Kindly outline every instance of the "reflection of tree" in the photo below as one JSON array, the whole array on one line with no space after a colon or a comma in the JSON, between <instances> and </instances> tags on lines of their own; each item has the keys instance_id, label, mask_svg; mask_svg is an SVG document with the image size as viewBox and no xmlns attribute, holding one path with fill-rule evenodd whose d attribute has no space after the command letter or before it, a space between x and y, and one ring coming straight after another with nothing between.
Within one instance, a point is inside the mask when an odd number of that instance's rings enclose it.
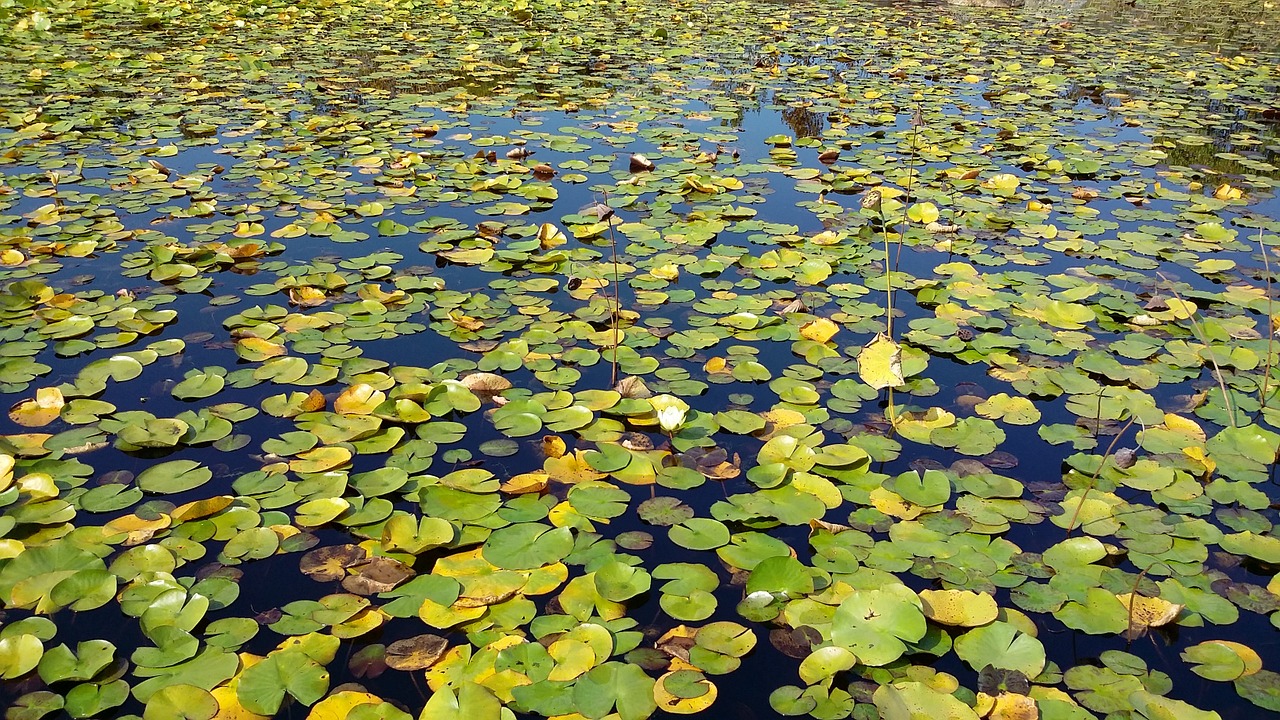
<instances>
[{"instance_id":1,"label":"reflection of tree","mask_svg":"<svg viewBox=\"0 0 1280 720\"><path fill-rule=\"evenodd\" d=\"M749 68L765 68L777 63L776 56L762 53L755 49L748 49L739 54L729 54L724 57L723 69L728 70L733 67L745 68L728 74L710 82L707 90L713 94L728 99L732 108L733 116L721 119L721 126L740 130L745 120L745 113L749 110L754 110L766 102L769 96L767 84L760 81Z\"/></svg>"},{"instance_id":2,"label":"reflection of tree","mask_svg":"<svg viewBox=\"0 0 1280 720\"><path fill-rule=\"evenodd\" d=\"M1099 11L1138 25L1154 26L1166 34L1215 46L1226 52L1245 50L1273 51L1280 47L1280 36L1276 32L1280 16L1269 3L1252 0L1219 0L1213 3L1200 0L1091 0L1091 4Z\"/></svg>"},{"instance_id":3,"label":"reflection of tree","mask_svg":"<svg viewBox=\"0 0 1280 720\"><path fill-rule=\"evenodd\" d=\"M790 128L797 138L818 137L822 134L825 123L825 117L806 108L796 107L789 107L781 112L783 122Z\"/></svg>"},{"instance_id":4,"label":"reflection of tree","mask_svg":"<svg viewBox=\"0 0 1280 720\"><path fill-rule=\"evenodd\" d=\"M1227 132L1218 132L1213 134L1215 142L1201 145L1191 145L1174 142L1165 142L1162 147L1167 156L1162 164L1166 166L1203 167L1221 175L1240 175L1259 172L1256 170L1245 166L1234 160L1218 157L1223 151L1241 152L1253 155L1256 159L1273 164L1280 160L1280 154L1265 148L1265 142L1276 139L1275 134L1259 136L1262 143L1250 153L1247 149L1237 149L1231 143ZM1277 173L1269 173L1274 177Z\"/></svg>"}]
</instances>

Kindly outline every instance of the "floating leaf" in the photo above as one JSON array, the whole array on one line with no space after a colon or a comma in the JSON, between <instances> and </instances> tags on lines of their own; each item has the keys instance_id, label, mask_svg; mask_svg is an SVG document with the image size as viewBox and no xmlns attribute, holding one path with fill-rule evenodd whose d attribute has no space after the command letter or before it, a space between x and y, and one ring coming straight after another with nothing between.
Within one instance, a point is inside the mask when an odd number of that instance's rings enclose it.
<instances>
[{"instance_id":1,"label":"floating leaf","mask_svg":"<svg viewBox=\"0 0 1280 720\"><path fill-rule=\"evenodd\" d=\"M810 685L827 680L836 674L851 669L857 661L853 653L846 648L835 646L829 646L816 650L803 660L800 666L799 672L801 680Z\"/></svg>"},{"instance_id":2,"label":"floating leaf","mask_svg":"<svg viewBox=\"0 0 1280 720\"><path fill-rule=\"evenodd\" d=\"M689 518L671 527L669 532L671 540L682 547L695 550L711 550L728 544L730 539L730 532L724 524L716 520L707 518Z\"/></svg>"},{"instance_id":3,"label":"floating leaf","mask_svg":"<svg viewBox=\"0 0 1280 720\"><path fill-rule=\"evenodd\" d=\"M827 343L839 331L839 327L835 323L828 319L819 317L806 323L800 327L800 335L805 339L820 343Z\"/></svg>"},{"instance_id":4,"label":"floating leaf","mask_svg":"<svg viewBox=\"0 0 1280 720\"><path fill-rule=\"evenodd\" d=\"M859 375L866 384L877 390L886 388L902 386L905 382L902 369L902 352L898 344L883 334L879 334L859 352L858 358L859 368Z\"/></svg>"},{"instance_id":5,"label":"floating leaf","mask_svg":"<svg viewBox=\"0 0 1280 720\"><path fill-rule=\"evenodd\" d=\"M192 460L174 460L151 466L139 474L136 481L139 488L146 492L165 494L179 493L199 487L212 479L212 472L207 468Z\"/></svg>"},{"instance_id":6,"label":"floating leaf","mask_svg":"<svg viewBox=\"0 0 1280 720\"><path fill-rule=\"evenodd\" d=\"M1045 648L1039 640L1007 622L993 622L987 625L970 630L954 640L957 655L976 670L989 665L999 669L1018 671L1029 677L1036 677L1044 669L1046 662Z\"/></svg>"},{"instance_id":7,"label":"floating leaf","mask_svg":"<svg viewBox=\"0 0 1280 720\"><path fill-rule=\"evenodd\" d=\"M1031 425L1037 423L1041 417L1041 413L1027 397L1012 397L1003 393L999 393L976 405L973 409L981 416L991 419L999 419L1010 424L1019 425Z\"/></svg>"},{"instance_id":8,"label":"floating leaf","mask_svg":"<svg viewBox=\"0 0 1280 720\"><path fill-rule=\"evenodd\" d=\"M386 665L394 669L410 671L423 670L432 666L443 656L448 646L447 639L427 633L410 638L396 641L387 646L385 657Z\"/></svg>"},{"instance_id":9,"label":"floating leaf","mask_svg":"<svg viewBox=\"0 0 1280 720\"><path fill-rule=\"evenodd\" d=\"M219 712L218 701L206 689L186 684L173 684L160 689L149 697L144 715L144 720L164 718L187 720L210 720Z\"/></svg>"},{"instance_id":10,"label":"floating leaf","mask_svg":"<svg viewBox=\"0 0 1280 720\"><path fill-rule=\"evenodd\" d=\"M316 581L325 582L340 580L346 575L348 569L367 559L367 553L360 547L353 545L340 545L318 548L303 555L300 565L301 571Z\"/></svg>"},{"instance_id":11,"label":"floating leaf","mask_svg":"<svg viewBox=\"0 0 1280 720\"><path fill-rule=\"evenodd\" d=\"M573 547L573 537L568 528L553 528L537 523L521 523L498 530L491 534L484 544L482 551L484 558L498 567L510 570L531 570L555 563L567 556Z\"/></svg>"},{"instance_id":12,"label":"floating leaf","mask_svg":"<svg viewBox=\"0 0 1280 720\"><path fill-rule=\"evenodd\" d=\"M89 640L78 643L74 653L65 645L58 645L45 652L39 663L39 672L41 679L48 683L53 683L68 680L84 682L92 679L113 661L116 648L113 644L105 640Z\"/></svg>"},{"instance_id":13,"label":"floating leaf","mask_svg":"<svg viewBox=\"0 0 1280 720\"><path fill-rule=\"evenodd\" d=\"M643 720L651 715L657 708L654 689L655 683L640 667L627 663L607 662L590 670L574 683L573 700L577 708L590 717L602 717L616 707L618 716L622 720Z\"/></svg>"},{"instance_id":14,"label":"floating leaf","mask_svg":"<svg viewBox=\"0 0 1280 720\"><path fill-rule=\"evenodd\" d=\"M991 623L997 618L999 609L993 597L988 594L962 590L922 590L920 594L924 614L929 619L946 626L977 627Z\"/></svg>"},{"instance_id":15,"label":"floating leaf","mask_svg":"<svg viewBox=\"0 0 1280 720\"><path fill-rule=\"evenodd\" d=\"M325 446L299 453L295 459L290 461L289 466L292 471L300 473L321 473L337 468L349 462L352 457L351 451L341 446Z\"/></svg>"},{"instance_id":16,"label":"floating leaf","mask_svg":"<svg viewBox=\"0 0 1280 720\"><path fill-rule=\"evenodd\" d=\"M1224 682L1236 680L1260 672L1263 664L1261 658L1254 650L1240 643L1229 641L1216 640L1203 642L1189 647L1181 653L1182 659L1191 665L1191 670L1206 679Z\"/></svg>"},{"instance_id":17,"label":"floating leaf","mask_svg":"<svg viewBox=\"0 0 1280 720\"><path fill-rule=\"evenodd\" d=\"M500 375L492 373L479 372L466 375L461 380L462 384L475 393L485 395L491 395L499 393L512 387L511 382Z\"/></svg>"},{"instance_id":18,"label":"floating leaf","mask_svg":"<svg viewBox=\"0 0 1280 720\"><path fill-rule=\"evenodd\" d=\"M1091 634L1112 634L1124 632L1128 627L1128 610L1117 597L1100 588L1089 588L1085 594L1084 602L1068 602L1055 614L1066 626Z\"/></svg>"},{"instance_id":19,"label":"floating leaf","mask_svg":"<svg viewBox=\"0 0 1280 720\"><path fill-rule=\"evenodd\" d=\"M647 523L660 526L669 526L676 525L693 517L694 511L687 505L675 498L667 497L653 497L641 503L637 509L638 516Z\"/></svg>"},{"instance_id":20,"label":"floating leaf","mask_svg":"<svg viewBox=\"0 0 1280 720\"><path fill-rule=\"evenodd\" d=\"M1165 625L1173 621L1183 609L1182 605L1172 603L1157 597L1148 597L1130 593L1124 593L1116 595L1127 611L1132 625L1139 628L1154 627Z\"/></svg>"},{"instance_id":21,"label":"floating leaf","mask_svg":"<svg viewBox=\"0 0 1280 720\"><path fill-rule=\"evenodd\" d=\"M833 618L832 642L851 650L861 664L873 666L887 665L900 657L907 651L907 643L914 643L924 637L927 627L920 599L916 594L901 584L892 584L873 590L855 592L839 604Z\"/></svg>"},{"instance_id":22,"label":"floating leaf","mask_svg":"<svg viewBox=\"0 0 1280 720\"><path fill-rule=\"evenodd\" d=\"M55 387L38 389L34 399L21 401L10 409L9 416L12 421L24 427L42 427L57 419L66 403L61 391Z\"/></svg>"},{"instance_id":23,"label":"floating leaf","mask_svg":"<svg viewBox=\"0 0 1280 720\"><path fill-rule=\"evenodd\" d=\"M207 368L202 371L193 371L173 388L172 393L174 397L183 400L189 400L207 398L221 392L225 385L225 372L220 368Z\"/></svg>"},{"instance_id":24,"label":"floating leaf","mask_svg":"<svg viewBox=\"0 0 1280 720\"><path fill-rule=\"evenodd\" d=\"M940 216L936 206L928 202L913 204L908 210L908 216L910 220L917 223L928 224L937 221Z\"/></svg>"},{"instance_id":25,"label":"floating leaf","mask_svg":"<svg viewBox=\"0 0 1280 720\"><path fill-rule=\"evenodd\" d=\"M7 679L18 678L35 669L41 660L44 650L41 640L34 635L23 633L0 637L0 678Z\"/></svg>"},{"instance_id":26,"label":"floating leaf","mask_svg":"<svg viewBox=\"0 0 1280 720\"><path fill-rule=\"evenodd\" d=\"M878 686L872 699L883 720L977 720L978 714L958 699L920 682L901 682Z\"/></svg>"},{"instance_id":27,"label":"floating leaf","mask_svg":"<svg viewBox=\"0 0 1280 720\"><path fill-rule=\"evenodd\" d=\"M715 685L700 673L687 670L676 670L665 674L658 678L653 687L653 698L657 708L671 714L696 714L709 708L716 700L718 693Z\"/></svg>"},{"instance_id":28,"label":"floating leaf","mask_svg":"<svg viewBox=\"0 0 1280 720\"><path fill-rule=\"evenodd\" d=\"M322 665L301 650L286 650L271 654L257 663L244 669L240 674L237 689L237 698L244 708L257 714L270 716L277 712L287 694L305 705L311 705L321 699L329 688L329 674Z\"/></svg>"},{"instance_id":29,"label":"floating leaf","mask_svg":"<svg viewBox=\"0 0 1280 720\"><path fill-rule=\"evenodd\" d=\"M1237 679L1234 684L1238 694L1255 705L1271 711L1280 711L1280 673L1267 670L1260 670L1259 672Z\"/></svg>"},{"instance_id":30,"label":"floating leaf","mask_svg":"<svg viewBox=\"0 0 1280 720\"><path fill-rule=\"evenodd\" d=\"M367 692L349 691L334 692L312 707L307 716L307 720L346 720L359 717L360 713L368 711L369 716L400 720L397 716L392 714L399 712L382 701L380 697Z\"/></svg>"},{"instance_id":31,"label":"floating leaf","mask_svg":"<svg viewBox=\"0 0 1280 720\"><path fill-rule=\"evenodd\" d=\"M1230 534L1224 536L1220 543L1223 549L1234 553L1251 557L1270 563L1280 563L1280 538L1270 536L1258 535L1250 531Z\"/></svg>"}]
</instances>

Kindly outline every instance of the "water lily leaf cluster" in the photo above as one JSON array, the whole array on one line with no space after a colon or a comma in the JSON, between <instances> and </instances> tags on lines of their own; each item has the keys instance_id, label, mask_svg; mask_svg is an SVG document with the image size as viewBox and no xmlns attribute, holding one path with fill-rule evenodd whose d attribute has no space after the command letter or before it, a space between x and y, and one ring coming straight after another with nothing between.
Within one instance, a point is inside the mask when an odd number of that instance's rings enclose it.
<instances>
[{"instance_id":1,"label":"water lily leaf cluster","mask_svg":"<svg viewBox=\"0 0 1280 720\"><path fill-rule=\"evenodd\" d=\"M838 2L368 2L137 3L42 0L0 10L0 386L10 409L0 442L0 682L10 718L614 718L755 713L822 718L1211 718L1280 708L1267 634L1280 629L1280 540L1273 470L1280 448L1280 349L1274 342L1280 148L1275 19L1225 0L1211 19L1178 1L998 11ZM1218 31L1233 17L1240 25L1207 45L1181 24Z\"/></svg>"}]
</instances>

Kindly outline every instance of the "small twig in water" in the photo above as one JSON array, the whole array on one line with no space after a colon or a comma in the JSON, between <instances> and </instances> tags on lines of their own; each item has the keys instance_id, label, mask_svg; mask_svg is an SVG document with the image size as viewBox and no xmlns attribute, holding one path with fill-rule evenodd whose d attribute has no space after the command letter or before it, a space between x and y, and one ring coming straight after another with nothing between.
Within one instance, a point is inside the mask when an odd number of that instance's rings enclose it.
<instances>
[{"instance_id":1,"label":"small twig in water","mask_svg":"<svg viewBox=\"0 0 1280 720\"><path fill-rule=\"evenodd\" d=\"M909 226L908 214L911 201L913 174L918 144L918 137L920 129L924 124L919 101L917 101L911 122L913 129L911 141L911 155L907 169L906 193L903 214L903 226ZM901 236L897 245L894 263L895 270L899 267L903 243Z\"/></svg>"},{"instance_id":2,"label":"small twig in water","mask_svg":"<svg viewBox=\"0 0 1280 720\"><path fill-rule=\"evenodd\" d=\"M1210 345L1207 335L1203 330L1192 312L1189 316L1198 338L1209 352L1209 359L1214 369L1214 375L1223 396L1231 427L1237 427L1234 409L1230 399L1230 395L1226 387L1222 372ZM1189 304L1183 301L1173 284L1166 276L1158 272L1157 275L1164 281L1169 284L1169 288L1177 300L1184 305Z\"/></svg>"},{"instance_id":3,"label":"small twig in water","mask_svg":"<svg viewBox=\"0 0 1280 720\"><path fill-rule=\"evenodd\" d=\"M892 269L889 259L889 240L887 224L882 205L882 197L879 191L872 191L863 198L863 207L875 209L878 213L881 223L882 234L885 251L884 265L886 280L886 328L888 339L893 340L893 309L892 286Z\"/></svg>"},{"instance_id":4,"label":"small twig in water","mask_svg":"<svg viewBox=\"0 0 1280 720\"><path fill-rule=\"evenodd\" d=\"M1140 571L1132 587L1127 608L1127 629L1125 634L1126 638L1126 648L1130 645L1134 639L1133 634L1133 617L1135 601L1138 595L1138 589L1143 579L1148 573L1151 566L1148 566ZM1168 568L1167 564L1157 561L1159 564L1163 564Z\"/></svg>"},{"instance_id":5,"label":"small twig in water","mask_svg":"<svg viewBox=\"0 0 1280 720\"><path fill-rule=\"evenodd\" d=\"M1128 429L1136 421L1136 417L1132 417L1115 436L1108 447L1098 468L1093 475L1079 501L1066 530L1066 536L1069 538L1075 527L1084 503L1095 484L1108 459L1112 454L1120 439Z\"/></svg>"},{"instance_id":6,"label":"small twig in water","mask_svg":"<svg viewBox=\"0 0 1280 720\"><path fill-rule=\"evenodd\" d=\"M1273 308L1272 285L1268 254L1264 241L1263 229L1259 228L1258 241L1264 265L1267 297L1267 312L1266 329L1268 341L1267 346L1267 354L1264 366L1263 380L1259 398L1260 404L1258 412L1260 414L1266 409L1270 387L1270 373L1272 369L1273 347L1275 332L1273 325Z\"/></svg>"},{"instance_id":7,"label":"small twig in water","mask_svg":"<svg viewBox=\"0 0 1280 720\"><path fill-rule=\"evenodd\" d=\"M884 266L886 278L886 335L892 343L894 339L893 324L893 309L892 268L889 258L889 241L888 228L882 204L883 196L877 191L872 191L863 201L865 207L869 199L873 202L873 207L877 210L881 222L884 247ZM896 427L896 414L894 410L893 393L893 387L889 385L887 396L888 404L886 416L891 427ZM899 250L902 245L899 241Z\"/></svg>"},{"instance_id":8,"label":"small twig in water","mask_svg":"<svg viewBox=\"0 0 1280 720\"><path fill-rule=\"evenodd\" d=\"M614 308L612 314L613 346L611 370L611 379L610 386L616 385L618 378L618 356L620 311L620 278L616 239L612 222L613 213L610 209L601 219L608 224L611 247L613 271ZM603 196L606 209L608 198L606 191Z\"/></svg>"}]
</instances>

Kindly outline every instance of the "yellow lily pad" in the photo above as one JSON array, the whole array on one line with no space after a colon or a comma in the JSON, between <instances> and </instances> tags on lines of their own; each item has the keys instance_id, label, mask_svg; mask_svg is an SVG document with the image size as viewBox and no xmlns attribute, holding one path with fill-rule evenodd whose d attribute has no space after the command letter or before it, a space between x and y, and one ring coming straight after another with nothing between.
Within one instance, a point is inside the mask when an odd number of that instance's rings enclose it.
<instances>
[{"instance_id":1,"label":"yellow lily pad","mask_svg":"<svg viewBox=\"0 0 1280 720\"><path fill-rule=\"evenodd\" d=\"M919 592L924 613L927 618L942 625L964 627L976 627L985 625L997 619L999 612L999 608L994 598L987 593L953 589L935 590L927 589Z\"/></svg>"}]
</instances>

